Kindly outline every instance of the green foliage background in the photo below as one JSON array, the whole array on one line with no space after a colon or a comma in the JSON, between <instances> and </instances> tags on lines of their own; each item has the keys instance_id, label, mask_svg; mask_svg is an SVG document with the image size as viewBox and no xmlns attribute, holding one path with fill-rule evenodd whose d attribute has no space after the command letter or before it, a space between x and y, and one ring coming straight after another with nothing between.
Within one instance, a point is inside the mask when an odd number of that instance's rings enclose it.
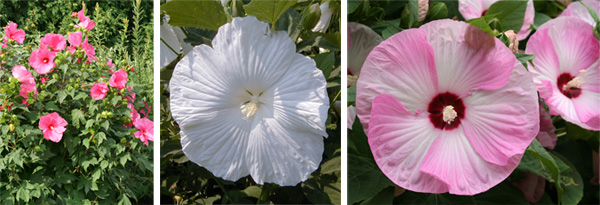
<instances>
[{"instance_id":1,"label":"green foliage background","mask_svg":"<svg viewBox=\"0 0 600 205\"><path fill-rule=\"evenodd\" d=\"M4 27L10 22L18 23L18 29L24 29L27 35L23 45L11 45L2 57L6 62L0 72L0 98L5 102L14 103L10 112L5 109L0 112L0 204L110 204L153 203L152 143L147 147L132 135L134 130L123 126L130 118L129 110L123 101L128 92L124 90L120 96L113 87L104 99L98 102L90 98L89 87L103 75L106 83L110 77L106 63L111 58L118 69L128 65L135 69L129 73L127 85L134 87L137 98L134 104L137 110L145 106L144 101L153 106L153 49L152 1L82 1L1 1L0 6L0 26ZM80 11L85 4L87 17L96 22L95 28L85 34L95 49L98 60L91 64L68 63L75 59L66 55L53 71L45 76L49 78L45 85L41 85L40 76L30 67L27 60L32 50L37 49L40 37L48 33L67 34L74 31L73 25L78 20L71 17L71 13ZM22 105L18 90L19 83L9 82L12 67L17 64L25 65L35 78L38 93L36 102L29 106ZM57 143L45 140L38 126L40 117L55 111L69 123L61 141ZM9 124L15 125L14 131L9 129ZM152 112L148 117L152 120Z\"/></svg>"},{"instance_id":2,"label":"green foliage background","mask_svg":"<svg viewBox=\"0 0 600 205\"><path fill-rule=\"evenodd\" d=\"M243 203L285 203L302 204L306 203L329 204L340 204L341 167L340 162L340 124L346 122L341 120L339 110L334 109L335 101L340 101L340 1L331 1L329 6L335 10L329 27L326 33L319 33L311 31L319 18L306 18L315 15L306 8L317 5L322 1L247 1L233 0L224 7L217 1L171 1L161 6L161 11L170 16L169 24L182 27L187 35L185 41L194 45L205 44L209 45L219 27L237 16L254 15L260 20L271 24L273 29L286 31L296 44L297 51L314 59L318 68L322 70L328 82L328 94L331 102L327 124L327 132L329 136L325 141L325 149L320 168L311 174L308 180L295 186L281 187L275 184L257 185L249 175L234 182L217 178L204 168L188 160L181 150L179 127L170 115L168 84L177 61L161 70L161 161L161 203L197 203L201 204L224 203L238 204ZM191 19L182 14L191 12L198 14Z\"/></svg>"},{"instance_id":3,"label":"green foliage background","mask_svg":"<svg viewBox=\"0 0 600 205\"><path fill-rule=\"evenodd\" d=\"M429 194L407 191L399 195L393 191L399 188L381 172L374 160L365 134L358 118L355 119L352 130L348 130L348 204L394 203L407 204L491 204L503 203L510 204L528 204L523 197L523 193L509 182L523 177L523 173L530 172L543 177L547 180L544 194L538 204L591 204L600 202L599 186L589 183L593 177L592 151L598 152L600 133L586 130L565 121L559 116L553 116L552 120L558 137L557 144L554 150L546 149L536 140L528 147L519 165L509 178L486 192L473 196L460 196L448 194ZM348 22L357 22L367 25L385 39L405 29L414 28L434 20L448 18L465 21L458 11L458 1L439 0L430 1L427 17L421 23L417 20L416 15L418 8L417 0L397 1L390 0L376 1L366 1L350 0L348 4ZM522 27L526 1L504 0L493 4L484 17L466 21L495 36L508 45L508 39L502 33L508 30ZM535 0L534 5L536 11L532 28L533 32L543 23L558 16L566 7L555 1ZM348 105L354 105L356 94L356 84L348 89ZM527 67L526 63L536 56L525 54L515 54L517 59ZM528 38L519 42L519 49L524 50Z\"/></svg>"}]
</instances>

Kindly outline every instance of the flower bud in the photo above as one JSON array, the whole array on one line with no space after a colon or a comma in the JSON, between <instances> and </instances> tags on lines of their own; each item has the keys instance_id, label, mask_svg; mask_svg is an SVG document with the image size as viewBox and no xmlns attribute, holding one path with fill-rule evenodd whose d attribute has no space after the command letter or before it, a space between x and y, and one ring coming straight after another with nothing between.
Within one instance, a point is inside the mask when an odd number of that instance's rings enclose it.
<instances>
[{"instance_id":1,"label":"flower bud","mask_svg":"<svg viewBox=\"0 0 600 205\"><path fill-rule=\"evenodd\" d=\"M35 146L35 148L34 148L36 152L41 152L42 150L40 146Z\"/></svg>"},{"instance_id":2,"label":"flower bud","mask_svg":"<svg viewBox=\"0 0 600 205\"><path fill-rule=\"evenodd\" d=\"M9 127L10 132L13 132L15 128L16 127L12 124L10 124Z\"/></svg>"},{"instance_id":3,"label":"flower bud","mask_svg":"<svg viewBox=\"0 0 600 205\"><path fill-rule=\"evenodd\" d=\"M432 20L434 20L446 18L447 14L447 7L445 3L441 2L433 2L430 7L428 11L429 18L427 19Z\"/></svg>"},{"instance_id":4,"label":"flower bud","mask_svg":"<svg viewBox=\"0 0 600 205\"><path fill-rule=\"evenodd\" d=\"M302 14L301 24L306 28L313 28L317 24L319 20L321 15L321 11L318 3L314 3L316 4L311 4L310 6L305 8Z\"/></svg>"},{"instance_id":5,"label":"flower bud","mask_svg":"<svg viewBox=\"0 0 600 205\"><path fill-rule=\"evenodd\" d=\"M425 18L428 12L429 6L429 0L418 0L418 21L422 21L426 19Z\"/></svg>"},{"instance_id":6,"label":"flower bud","mask_svg":"<svg viewBox=\"0 0 600 205\"><path fill-rule=\"evenodd\" d=\"M517 53L518 52L518 48L519 42L517 38L517 34L512 30L509 30L504 33L508 38L509 44L509 48L513 53Z\"/></svg>"}]
</instances>

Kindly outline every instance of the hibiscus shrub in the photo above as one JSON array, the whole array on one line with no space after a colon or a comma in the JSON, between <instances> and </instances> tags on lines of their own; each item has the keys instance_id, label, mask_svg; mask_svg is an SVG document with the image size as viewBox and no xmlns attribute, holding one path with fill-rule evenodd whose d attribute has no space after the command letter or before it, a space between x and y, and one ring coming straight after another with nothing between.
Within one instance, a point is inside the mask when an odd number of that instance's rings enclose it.
<instances>
[{"instance_id":1,"label":"hibiscus shrub","mask_svg":"<svg viewBox=\"0 0 600 205\"><path fill-rule=\"evenodd\" d=\"M340 92L340 1L247 1L233 0L223 5L217 1L170 1L160 6L163 12L161 29L161 203L197 203L202 204L225 203L237 204L246 203L340 204L341 181L340 114L339 110ZM255 72L247 69L262 68L263 63L270 74L279 73L269 69L289 69L278 82L292 82L292 87L275 87L281 92L285 91L299 96L298 100L290 104L312 102L309 111L298 108L298 112L315 112L321 115L296 113L293 107L283 115L292 116L290 120L300 123L307 119L293 119L299 116L311 119L321 129L295 128L304 135L273 133L264 134L266 138L289 137L298 138L297 143L309 137L314 140L287 148L285 143L272 144L259 149L278 154L278 159L267 159L257 160L260 168L241 167L231 171L236 176L226 175L214 165L220 166L219 162L203 166L196 164L204 154L188 155L208 151L199 147L210 147L209 155L234 149L246 151L247 147L230 148L234 143L219 145L210 143L198 144L202 139L231 138L244 137L243 133L238 135L224 131L222 135L194 134L193 128L210 130L208 123L188 126L202 120L198 112L214 102L206 103L193 109L185 109L186 105L214 99L205 95L200 89L205 89L206 77L186 76L188 68L200 73L208 73L208 67L189 67L189 63L204 62L197 53L208 46L220 56L228 56L224 50L213 45L219 42L223 44L224 39L237 39L241 31L244 35L241 41L224 42L234 50L244 50L236 62L248 61L260 66L220 65L228 67L218 74L233 77L221 80L234 79L240 81L245 80L234 73ZM246 120L253 120L258 114L255 101L250 101L230 115L219 111L216 115L221 123L213 128L234 130L237 122L244 120L240 114L244 113ZM209 156L213 159L223 158L222 166L241 163L230 154L226 156ZM268 59L287 60L276 64L283 66L295 59L294 65L284 68L274 67ZM301 153L299 147L313 152L295 157L286 155ZM259 81L271 82L273 76L265 75ZM276 50L271 52L259 51L265 45ZM266 90L256 98L272 95L271 90ZM247 163L253 163L251 157L239 157ZM272 173L270 166L279 168L271 175L255 172ZM196 12L199 16L188 18L189 12ZM191 142L182 150L182 140ZM227 28L233 32L217 33ZM290 167L298 168L297 172L291 173ZM267 30L272 36L261 34ZM306 156L320 159L316 162ZM329 137L323 139L324 130ZM293 129L286 125L283 129ZM240 172L249 174L238 176ZM288 56L280 57L281 52ZM223 124L231 121L232 125ZM265 127L274 125L270 122ZM313 167L309 172L306 167ZM191 119L194 114L199 117Z\"/></svg>"},{"instance_id":2,"label":"hibiscus shrub","mask_svg":"<svg viewBox=\"0 0 600 205\"><path fill-rule=\"evenodd\" d=\"M85 15L84 9L67 17L73 24L66 33L27 34L13 21L3 28L0 55L0 162L0 204L27 203L68 203L85 204L100 203L113 204L117 202L132 203L129 201L148 202L152 200L153 169L152 158L153 124L151 120L152 84L133 84L127 76L135 69L145 69L132 67L133 61L121 59L109 59L104 56L96 56L97 45L92 45L89 39L98 34L94 29L97 23Z\"/></svg>"},{"instance_id":3,"label":"hibiscus shrub","mask_svg":"<svg viewBox=\"0 0 600 205\"><path fill-rule=\"evenodd\" d=\"M594 0L566 1L501 0L497 1L463 0L453 1L348 1L348 8L348 200L348 204L430 204L435 203L480 204L497 203L520 204L586 204L599 202L598 154L600 134L598 86L599 58L598 52L600 21L596 14L600 11L600 2ZM473 81L470 72L495 68L477 76L490 84L500 82L484 75L506 69L511 71L510 81L500 89L458 88ZM482 93L492 94L503 89L512 90L497 96L488 96L488 101L473 103L473 99L483 99ZM498 65L502 62L516 62L505 66ZM451 92L463 92L459 98ZM461 143L451 143L457 139L463 139Z\"/></svg>"}]
</instances>

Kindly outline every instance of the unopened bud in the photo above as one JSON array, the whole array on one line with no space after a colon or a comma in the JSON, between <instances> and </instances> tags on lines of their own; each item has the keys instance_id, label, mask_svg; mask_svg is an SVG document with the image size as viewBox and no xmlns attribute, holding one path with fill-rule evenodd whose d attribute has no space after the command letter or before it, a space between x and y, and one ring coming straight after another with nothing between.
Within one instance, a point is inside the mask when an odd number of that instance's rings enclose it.
<instances>
[{"instance_id":1,"label":"unopened bud","mask_svg":"<svg viewBox=\"0 0 600 205\"><path fill-rule=\"evenodd\" d=\"M518 48L519 42L517 38L517 34L512 30L510 30L503 33L508 37L509 43L508 47L513 53L517 53L518 52Z\"/></svg>"}]
</instances>

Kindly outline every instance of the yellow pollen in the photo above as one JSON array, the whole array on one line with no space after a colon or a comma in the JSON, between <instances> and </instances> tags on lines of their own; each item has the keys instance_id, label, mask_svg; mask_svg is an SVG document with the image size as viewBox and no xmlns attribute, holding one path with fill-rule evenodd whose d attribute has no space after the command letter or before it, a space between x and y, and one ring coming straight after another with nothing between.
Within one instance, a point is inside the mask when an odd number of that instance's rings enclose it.
<instances>
[{"instance_id":1,"label":"yellow pollen","mask_svg":"<svg viewBox=\"0 0 600 205\"><path fill-rule=\"evenodd\" d=\"M254 116L256 113L259 107L260 101L258 101L258 97L256 96L252 96L250 101L240 106L241 111L244 117L242 118L247 121L248 121L250 117Z\"/></svg>"},{"instance_id":2,"label":"yellow pollen","mask_svg":"<svg viewBox=\"0 0 600 205\"><path fill-rule=\"evenodd\" d=\"M585 75L586 70L580 70L580 76L572 79L566 84L565 90L568 90L572 88L581 88L584 82L583 75Z\"/></svg>"},{"instance_id":3,"label":"yellow pollen","mask_svg":"<svg viewBox=\"0 0 600 205\"><path fill-rule=\"evenodd\" d=\"M443 121L447 123L447 124L451 124L451 123L457 116L457 112L455 111L453 106L449 105L445 107L444 106L443 113Z\"/></svg>"},{"instance_id":4,"label":"yellow pollen","mask_svg":"<svg viewBox=\"0 0 600 205\"><path fill-rule=\"evenodd\" d=\"M46 63L48 62L48 59L44 59L43 62Z\"/></svg>"},{"instance_id":5,"label":"yellow pollen","mask_svg":"<svg viewBox=\"0 0 600 205\"><path fill-rule=\"evenodd\" d=\"M49 126L50 130L53 130L55 128L51 125Z\"/></svg>"}]
</instances>

